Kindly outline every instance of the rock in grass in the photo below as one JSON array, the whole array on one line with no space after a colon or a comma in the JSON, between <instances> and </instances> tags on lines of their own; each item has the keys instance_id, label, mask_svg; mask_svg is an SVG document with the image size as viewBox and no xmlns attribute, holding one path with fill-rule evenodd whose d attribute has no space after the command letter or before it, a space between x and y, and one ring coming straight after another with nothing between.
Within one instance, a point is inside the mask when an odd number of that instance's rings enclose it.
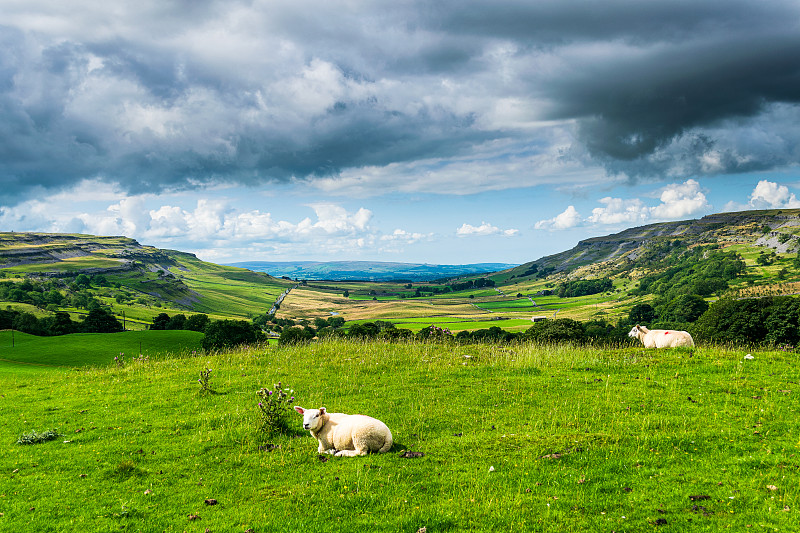
<instances>
[{"instance_id":1,"label":"rock in grass","mask_svg":"<svg viewBox=\"0 0 800 533\"><path fill-rule=\"evenodd\" d=\"M416 458L423 457L424 453L422 452L410 451L406 451L399 454L399 457L404 458Z\"/></svg>"}]
</instances>

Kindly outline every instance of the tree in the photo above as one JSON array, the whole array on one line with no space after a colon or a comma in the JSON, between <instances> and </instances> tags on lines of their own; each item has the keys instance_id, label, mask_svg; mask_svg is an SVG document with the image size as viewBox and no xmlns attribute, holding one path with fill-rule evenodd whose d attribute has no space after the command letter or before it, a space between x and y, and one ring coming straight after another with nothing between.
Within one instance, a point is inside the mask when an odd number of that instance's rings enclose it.
<instances>
[{"instance_id":1,"label":"tree","mask_svg":"<svg viewBox=\"0 0 800 533\"><path fill-rule=\"evenodd\" d=\"M660 320L680 322L694 322L708 309L709 305L702 297L694 294L684 294L673 299L660 309L659 316Z\"/></svg>"},{"instance_id":2,"label":"tree","mask_svg":"<svg viewBox=\"0 0 800 533\"><path fill-rule=\"evenodd\" d=\"M350 295L349 290L345 290L343 293L343 297L348 298L349 298Z\"/></svg>"},{"instance_id":3,"label":"tree","mask_svg":"<svg viewBox=\"0 0 800 533\"><path fill-rule=\"evenodd\" d=\"M44 334L41 328L38 320L33 314L26 312L19 312L14 318L12 328L22 332L34 335L40 335Z\"/></svg>"},{"instance_id":4,"label":"tree","mask_svg":"<svg viewBox=\"0 0 800 533\"><path fill-rule=\"evenodd\" d=\"M551 343L568 342L581 343L586 340L586 334L584 326L581 322L567 318L544 320L536 323L524 333L524 337L544 343Z\"/></svg>"},{"instance_id":5,"label":"tree","mask_svg":"<svg viewBox=\"0 0 800 533\"><path fill-rule=\"evenodd\" d=\"M49 335L61 335L73 333L77 331L80 325L72 321L69 314L65 312L57 312L51 317L46 317L40 320L40 323Z\"/></svg>"},{"instance_id":6,"label":"tree","mask_svg":"<svg viewBox=\"0 0 800 533\"><path fill-rule=\"evenodd\" d=\"M64 299L64 297L59 290L51 289L45 296L45 300L49 303L60 305Z\"/></svg>"},{"instance_id":7,"label":"tree","mask_svg":"<svg viewBox=\"0 0 800 533\"><path fill-rule=\"evenodd\" d=\"M74 283L79 287L84 288L88 288L91 284L91 280L87 275L83 274L79 274L76 278Z\"/></svg>"},{"instance_id":8,"label":"tree","mask_svg":"<svg viewBox=\"0 0 800 533\"><path fill-rule=\"evenodd\" d=\"M206 329L202 343L202 347L207 351L217 350L227 348L248 344L254 344L264 339L264 337L260 330L249 322L241 320L215 320L210 323Z\"/></svg>"},{"instance_id":9,"label":"tree","mask_svg":"<svg viewBox=\"0 0 800 533\"><path fill-rule=\"evenodd\" d=\"M769 253L765 253L762 251L757 258L756 261L759 265L766 266L770 265L777 259L777 255L773 250Z\"/></svg>"},{"instance_id":10,"label":"tree","mask_svg":"<svg viewBox=\"0 0 800 533\"><path fill-rule=\"evenodd\" d=\"M654 309L649 303L635 304L629 312L628 318L630 323L637 324L648 325L657 317Z\"/></svg>"},{"instance_id":11,"label":"tree","mask_svg":"<svg viewBox=\"0 0 800 533\"><path fill-rule=\"evenodd\" d=\"M314 335L307 329L300 327L290 327L282 330L278 342L281 345L290 345L304 343L310 341Z\"/></svg>"},{"instance_id":12,"label":"tree","mask_svg":"<svg viewBox=\"0 0 800 533\"><path fill-rule=\"evenodd\" d=\"M796 332L799 326L796 321L798 300L790 297L766 297L762 298L737 300L728 298L721 299L712 305L695 323L691 333L698 339L705 342L716 342L737 345L761 343L765 342L769 333L774 332L770 339L773 342L785 342L782 337L792 329ZM794 316L792 320L781 320L782 315L787 317ZM788 328L783 328L780 323L788 324ZM790 312L791 306L795 306L795 312Z\"/></svg>"},{"instance_id":13,"label":"tree","mask_svg":"<svg viewBox=\"0 0 800 533\"><path fill-rule=\"evenodd\" d=\"M355 324L350 327L348 333L348 337L373 338L377 336L381 331L379 326L371 322L367 322L362 324Z\"/></svg>"},{"instance_id":14,"label":"tree","mask_svg":"<svg viewBox=\"0 0 800 533\"><path fill-rule=\"evenodd\" d=\"M185 329L185 324L187 320L186 316L183 314L176 314L170 318L166 325L166 329L171 330L181 330Z\"/></svg>"},{"instance_id":15,"label":"tree","mask_svg":"<svg viewBox=\"0 0 800 533\"><path fill-rule=\"evenodd\" d=\"M184 325L184 329L199 332L203 332L209 323L209 319L207 315L203 314L196 314L188 317Z\"/></svg>"},{"instance_id":16,"label":"tree","mask_svg":"<svg viewBox=\"0 0 800 533\"><path fill-rule=\"evenodd\" d=\"M164 330L168 329L167 326L169 324L170 318L166 313L161 313L152 319L152 323L149 328L151 330Z\"/></svg>"},{"instance_id":17,"label":"tree","mask_svg":"<svg viewBox=\"0 0 800 533\"><path fill-rule=\"evenodd\" d=\"M102 308L96 308L89 311L88 315L85 316L83 322L80 327L81 331L88 333L113 333L123 331L123 327L117 318Z\"/></svg>"}]
</instances>

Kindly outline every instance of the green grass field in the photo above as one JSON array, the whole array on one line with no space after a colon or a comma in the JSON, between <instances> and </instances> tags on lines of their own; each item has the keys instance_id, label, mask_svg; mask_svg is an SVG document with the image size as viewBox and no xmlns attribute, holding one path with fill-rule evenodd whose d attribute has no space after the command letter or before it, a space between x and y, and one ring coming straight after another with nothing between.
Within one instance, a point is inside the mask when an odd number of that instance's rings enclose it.
<instances>
[{"instance_id":1,"label":"green grass field","mask_svg":"<svg viewBox=\"0 0 800 533\"><path fill-rule=\"evenodd\" d=\"M128 361L140 355L151 357L185 351L199 350L203 334L198 332L181 330L169 331L131 331L104 334L82 333L50 337L41 337L30 335L16 331L5 330L0 332L0 360L6 363L5 368L11 372L19 365L34 365L50 367L79 367L87 365L103 365L113 364L113 359L123 353ZM0 366L1 373L5 367Z\"/></svg>"},{"instance_id":2,"label":"green grass field","mask_svg":"<svg viewBox=\"0 0 800 533\"><path fill-rule=\"evenodd\" d=\"M296 347L268 347L209 356L166 358L102 368L25 370L0 373L0 530L7 531L386 531L524 531L561 532L609 531L797 531L800 488L800 436L796 422L800 401L795 353L753 351L754 360L744 360L745 351L702 347L693 351L521 346L356 343L338 340ZM390 453L357 458L319 457L309 434L269 435L259 432L256 391L279 381L294 389L295 404L376 416L391 427L397 444ZM61 434L55 441L25 446L14 443L21 435L50 429ZM199 394L198 373L211 367L213 394ZM421 458L402 458L403 450L421 452ZM293 414L292 423L299 428L300 417Z\"/></svg>"}]
</instances>

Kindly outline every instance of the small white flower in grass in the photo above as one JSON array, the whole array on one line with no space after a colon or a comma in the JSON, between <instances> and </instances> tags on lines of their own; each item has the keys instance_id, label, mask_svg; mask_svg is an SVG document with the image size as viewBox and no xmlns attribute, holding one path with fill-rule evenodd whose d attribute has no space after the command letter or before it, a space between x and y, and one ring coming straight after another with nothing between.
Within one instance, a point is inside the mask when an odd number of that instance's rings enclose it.
<instances>
[{"instance_id":1,"label":"small white flower in grass","mask_svg":"<svg viewBox=\"0 0 800 533\"><path fill-rule=\"evenodd\" d=\"M744 359L751 360L755 359L753 358L755 357L750 354L749 353L744 356Z\"/></svg>"},{"instance_id":2,"label":"small white flower in grass","mask_svg":"<svg viewBox=\"0 0 800 533\"><path fill-rule=\"evenodd\" d=\"M490 466L489 471L490 472L494 472L495 470L496 469L492 466Z\"/></svg>"}]
</instances>

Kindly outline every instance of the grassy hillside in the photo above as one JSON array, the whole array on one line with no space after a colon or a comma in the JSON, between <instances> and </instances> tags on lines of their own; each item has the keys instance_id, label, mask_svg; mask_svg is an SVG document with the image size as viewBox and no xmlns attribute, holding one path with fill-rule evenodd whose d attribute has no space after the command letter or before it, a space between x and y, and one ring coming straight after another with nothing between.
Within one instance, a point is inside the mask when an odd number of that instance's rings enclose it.
<instances>
[{"instance_id":1,"label":"grassy hillside","mask_svg":"<svg viewBox=\"0 0 800 533\"><path fill-rule=\"evenodd\" d=\"M794 353L756 351L749 360L743 351L701 347L693 352L522 345L513 347L412 344L362 344L338 341L288 348L265 348L206 357L183 357L84 370L50 370L25 374L0 372L0 441L0 529L11 531L299 531L508 531L732 531L796 529L800 446L794 420L800 408ZM318 457L315 441L307 434L271 435L259 431L256 390L279 382L293 389L297 405L373 415L390 425L397 445L390 453L359 458ZM56 440L32 445L13 444L20 436L51 429L61 434ZM200 395L197 377L204 368L211 368L214 394ZM421 452L421 457L402 458L402 451Z\"/></svg>"},{"instance_id":2,"label":"grassy hillside","mask_svg":"<svg viewBox=\"0 0 800 533\"><path fill-rule=\"evenodd\" d=\"M20 281L26 277L45 282L66 297L75 293L74 282L81 273L92 278L91 286L82 288L87 294L112 310L121 320L124 312L128 329L144 329L158 313L204 313L213 318L246 318L266 313L281 293L294 283L244 269L218 265L202 261L192 254L140 245L136 240L123 237L33 233L0 233L0 277L13 281ZM78 316L86 311L68 301L56 307ZM102 277L102 282L93 281Z\"/></svg>"},{"instance_id":3,"label":"grassy hillside","mask_svg":"<svg viewBox=\"0 0 800 533\"><path fill-rule=\"evenodd\" d=\"M125 359L129 361L140 356L153 357L166 353L171 354L199 350L203 334L192 331L128 331L117 333L100 334L80 333L50 337L42 337L30 335L16 331L0 331L0 361L8 363L7 368L12 369L11 364L22 365L34 365L46 367L80 367L90 365L104 366L114 364L114 359L122 354Z\"/></svg>"},{"instance_id":4,"label":"grassy hillside","mask_svg":"<svg viewBox=\"0 0 800 533\"><path fill-rule=\"evenodd\" d=\"M701 244L718 244L723 247L742 245L751 248L762 246L774 249L781 253L797 252L800 247L800 209L785 209L721 213L706 216L700 219L659 223L626 229L620 233L583 240L571 249L529 262L509 270L499 277L505 281L520 277L529 277L534 274L525 274L534 264L541 269L550 268L557 272L573 270L590 265L605 270L618 270L629 271L642 265L642 259L653 246L666 242L680 241L682 246L689 247Z\"/></svg>"}]
</instances>

